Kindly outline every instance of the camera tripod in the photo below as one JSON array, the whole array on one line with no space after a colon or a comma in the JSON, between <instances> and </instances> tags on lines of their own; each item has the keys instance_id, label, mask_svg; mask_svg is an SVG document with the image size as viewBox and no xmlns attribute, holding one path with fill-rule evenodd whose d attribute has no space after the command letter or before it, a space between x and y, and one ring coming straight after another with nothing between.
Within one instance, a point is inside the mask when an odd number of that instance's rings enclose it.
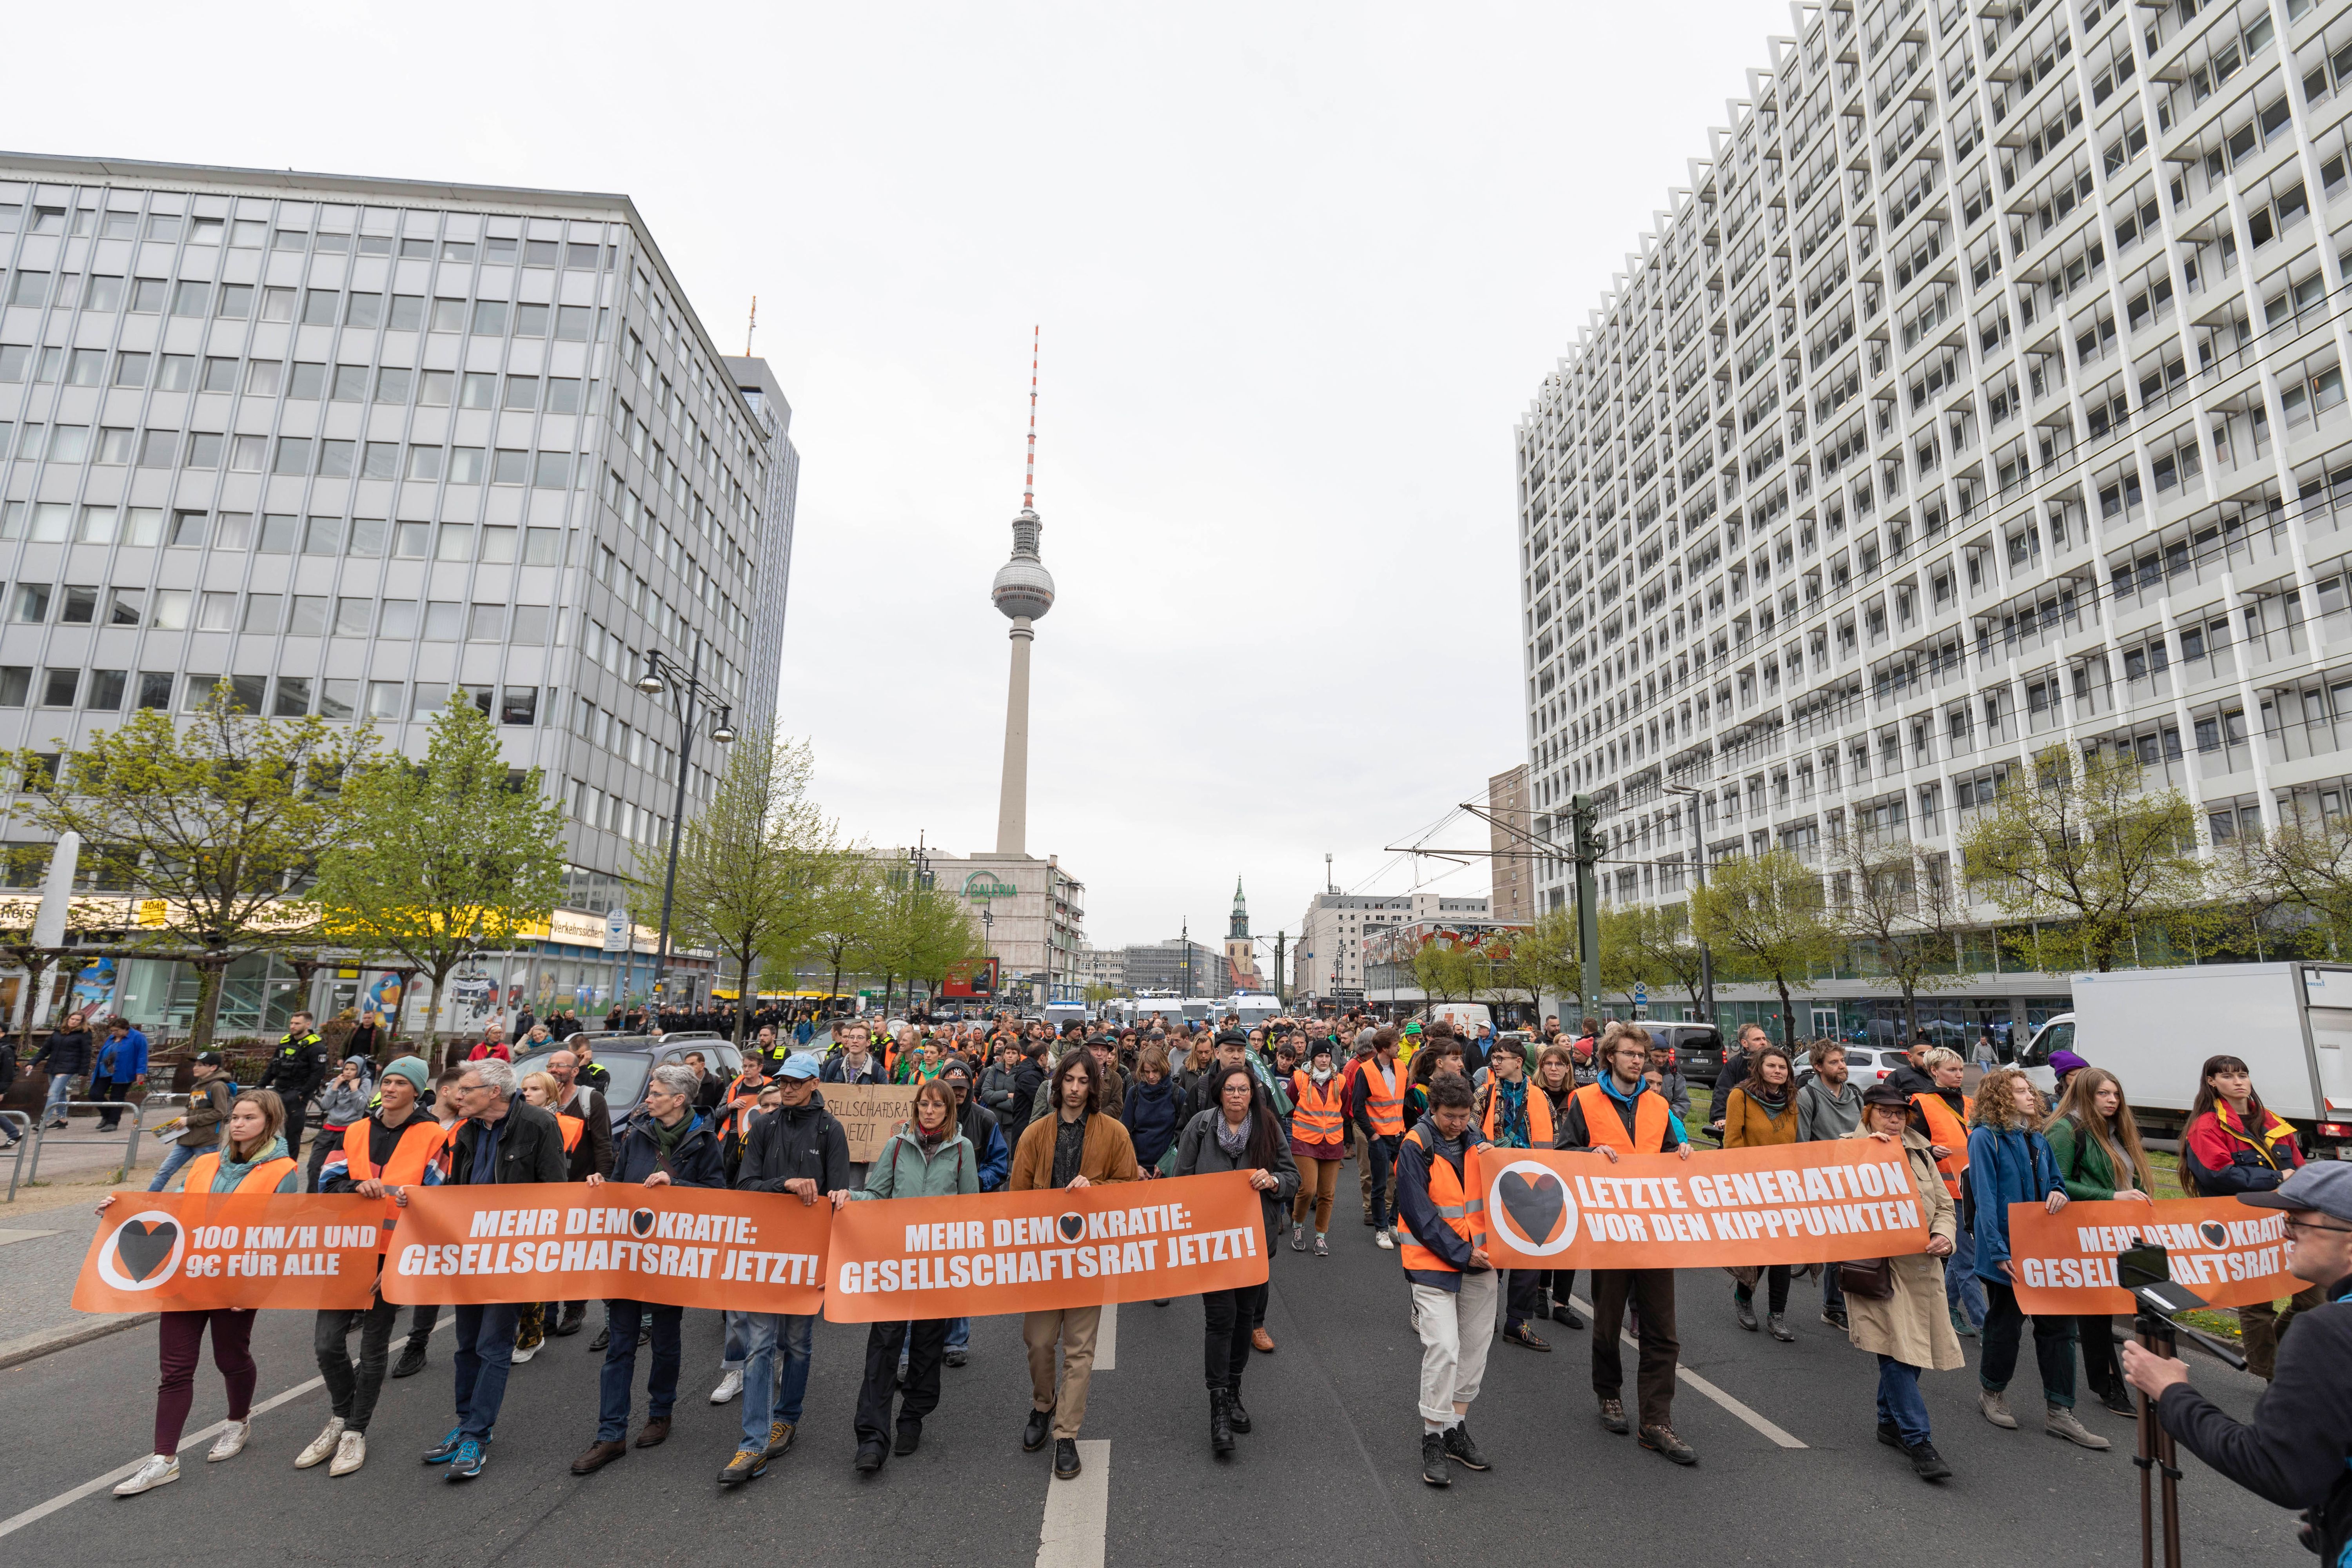
<instances>
[{"instance_id":1,"label":"camera tripod","mask_svg":"<svg viewBox=\"0 0 2352 1568\"><path fill-rule=\"evenodd\" d=\"M2181 1478L2174 1439L2158 1420L2153 1400L2144 1394L2139 1396L2135 1465L2140 1471L2140 1557L2142 1568L2155 1568L2159 1513L2164 1568L2183 1568L2178 1485ZM2147 1299L2150 1292L2135 1292L2139 1303L2134 1323L2140 1345L2154 1354L2169 1360L2176 1354L2176 1333L2186 1333L2224 1362L2242 1371L2244 1359L2225 1343L2190 1328L2179 1326ZM2189 1291L2172 1286L2172 1292L2191 1305L2203 1304Z\"/></svg>"}]
</instances>

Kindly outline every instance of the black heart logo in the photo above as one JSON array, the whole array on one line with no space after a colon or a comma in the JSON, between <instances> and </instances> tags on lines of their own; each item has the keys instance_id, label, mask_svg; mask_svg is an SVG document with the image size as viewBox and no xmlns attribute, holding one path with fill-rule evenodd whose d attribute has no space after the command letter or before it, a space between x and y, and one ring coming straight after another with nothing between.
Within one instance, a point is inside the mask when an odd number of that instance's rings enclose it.
<instances>
[{"instance_id":1,"label":"black heart logo","mask_svg":"<svg viewBox=\"0 0 2352 1568\"><path fill-rule=\"evenodd\" d=\"M1082 1237L1086 1229L1085 1216L1076 1213L1066 1213L1060 1215L1057 1223L1060 1233L1066 1240L1075 1242Z\"/></svg>"},{"instance_id":2,"label":"black heart logo","mask_svg":"<svg viewBox=\"0 0 2352 1568\"><path fill-rule=\"evenodd\" d=\"M175 1224L166 1221L145 1224L133 1221L121 1226L116 1237L117 1256L122 1272L134 1281L144 1281L169 1258L181 1236Z\"/></svg>"},{"instance_id":3,"label":"black heart logo","mask_svg":"<svg viewBox=\"0 0 2352 1568\"><path fill-rule=\"evenodd\" d=\"M1566 1205L1566 1192L1557 1176L1544 1172L1532 1179L1517 1171L1505 1173L1496 1185L1504 1207L1517 1229L1530 1244L1541 1246L1554 1239L1560 1226Z\"/></svg>"},{"instance_id":4,"label":"black heart logo","mask_svg":"<svg viewBox=\"0 0 2352 1568\"><path fill-rule=\"evenodd\" d=\"M630 1223L633 1231L638 1237L653 1235L656 1227L656 1218L651 1210L640 1208L631 1212Z\"/></svg>"},{"instance_id":5,"label":"black heart logo","mask_svg":"<svg viewBox=\"0 0 2352 1568\"><path fill-rule=\"evenodd\" d=\"M2226 1226L2221 1222L2210 1220L2200 1223L2199 1235L2210 1246L2217 1249L2225 1247L2229 1240L2229 1233Z\"/></svg>"}]
</instances>

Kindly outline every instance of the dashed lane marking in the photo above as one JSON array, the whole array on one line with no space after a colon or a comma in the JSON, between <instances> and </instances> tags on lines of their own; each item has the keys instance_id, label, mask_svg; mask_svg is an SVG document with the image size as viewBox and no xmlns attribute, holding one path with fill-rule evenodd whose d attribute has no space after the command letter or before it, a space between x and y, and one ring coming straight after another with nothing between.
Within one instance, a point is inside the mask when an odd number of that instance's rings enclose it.
<instances>
[{"instance_id":1,"label":"dashed lane marking","mask_svg":"<svg viewBox=\"0 0 2352 1568\"><path fill-rule=\"evenodd\" d=\"M1080 1475L1069 1480L1050 1479L1035 1568L1105 1568L1110 1441L1079 1439L1076 1444L1081 1462Z\"/></svg>"}]
</instances>

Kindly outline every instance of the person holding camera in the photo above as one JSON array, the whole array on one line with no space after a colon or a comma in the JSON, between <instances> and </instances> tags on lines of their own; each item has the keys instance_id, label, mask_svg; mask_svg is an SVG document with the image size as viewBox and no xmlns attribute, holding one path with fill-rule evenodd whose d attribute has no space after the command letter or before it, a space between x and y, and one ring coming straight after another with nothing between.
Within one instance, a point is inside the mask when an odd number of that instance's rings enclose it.
<instances>
[{"instance_id":1,"label":"person holding camera","mask_svg":"<svg viewBox=\"0 0 2352 1568\"><path fill-rule=\"evenodd\" d=\"M2304 1163L2292 1125L2265 1108L2255 1091L2248 1064L2236 1056L2216 1055L2203 1064L2200 1087L2183 1133L2179 1173L2182 1188L2195 1196L2224 1196L2273 1191ZM2270 1302L2252 1303L2239 1309L2248 1370L2267 1380L2273 1376L2278 1345L2290 1321L2322 1300L2317 1285L2296 1293L2283 1314Z\"/></svg>"},{"instance_id":2,"label":"person holding camera","mask_svg":"<svg viewBox=\"0 0 2352 1568\"><path fill-rule=\"evenodd\" d=\"M2320 1303L2300 1312L2294 1334L2280 1342L2273 1377L2253 1408L2252 1423L2239 1423L2191 1386L2188 1364L2128 1342L2121 1350L2126 1378L2153 1402L2158 1419L2177 1442L2222 1476L2283 1507L2306 1510L2305 1542L2329 1568L2352 1560L2352 1164L2331 1162L2302 1166L2273 1190L2239 1192L2237 1202L2259 1209L2284 1211L2286 1268L2312 1287Z\"/></svg>"}]
</instances>

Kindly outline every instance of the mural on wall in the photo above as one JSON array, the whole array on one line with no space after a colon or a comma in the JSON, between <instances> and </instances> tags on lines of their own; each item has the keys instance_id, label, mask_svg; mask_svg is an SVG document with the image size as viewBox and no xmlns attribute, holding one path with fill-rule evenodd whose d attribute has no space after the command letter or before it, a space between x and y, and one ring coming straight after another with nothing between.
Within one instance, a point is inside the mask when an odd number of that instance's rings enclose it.
<instances>
[{"instance_id":1,"label":"mural on wall","mask_svg":"<svg viewBox=\"0 0 2352 1568\"><path fill-rule=\"evenodd\" d=\"M117 981L116 962L110 957L101 957L81 971L73 983L68 1003L68 1010L103 1016L109 1011Z\"/></svg>"}]
</instances>

